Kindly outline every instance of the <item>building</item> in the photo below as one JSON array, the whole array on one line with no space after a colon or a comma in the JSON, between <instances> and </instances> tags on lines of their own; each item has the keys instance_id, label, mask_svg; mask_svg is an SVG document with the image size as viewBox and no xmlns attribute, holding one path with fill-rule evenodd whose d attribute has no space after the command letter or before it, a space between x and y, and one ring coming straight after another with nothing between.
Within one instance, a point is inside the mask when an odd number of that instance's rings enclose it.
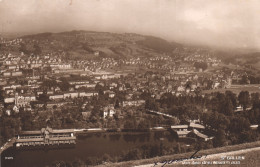
<instances>
[{"instance_id":1,"label":"building","mask_svg":"<svg viewBox=\"0 0 260 167\"><path fill-rule=\"evenodd\" d=\"M76 138L73 129L63 129L55 130L51 128L47 127L48 128L42 128L41 130L35 131L22 131L17 137L15 143L16 147L27 146L46 145L50 145L69 144L75 144L76 142Z\"/></svg>"},{"instance_id":2,"label":"building","mask_svg":"<svg viewBox=\"0 0 260 167\"><path fill-rule=\"evenodd\" d=\"M196 139L207 141L213 138L214 137L209 137L206 135L202 133L195 129L194 129L189 133L188 133L187 137L198 138Z\"/></svg>"},{"instance_id":3,"label":"building","mask_svg":"<svg viewBox=\"0 0 260 167\"><path fill-rule=\"evenodd\" d=\"M37 96L28 94L26 95L19 95L17 92L15 95L15 105L18 107L24 107L31 104L30 103L30 102L35 101L36 101L36 97Z\"/></svg>"}]
</instances>

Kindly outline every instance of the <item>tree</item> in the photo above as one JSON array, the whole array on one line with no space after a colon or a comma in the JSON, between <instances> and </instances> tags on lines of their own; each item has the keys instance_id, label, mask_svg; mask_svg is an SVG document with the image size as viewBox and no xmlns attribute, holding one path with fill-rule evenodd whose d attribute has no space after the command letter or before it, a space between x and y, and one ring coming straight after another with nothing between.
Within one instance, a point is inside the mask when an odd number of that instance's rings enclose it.
<instances>
[{"instance_id":1,"label":"tree","mask_svg":"<svg viewBox=\"0 0 260 167\"><path fill-rule=\"evenodd\" d=\"M252 93L251 95L251 99L253 107L254 108L259 108L260 104L259 106L260 103L260 99L259 101L260 96L258 92L256 93Z\"/></svg>"},{"instance_id":2,"label":"tree","mask_svg":"<svg viewBox=\"0 0 260 167\"><path fill-rule=\"evenodd\" d=\"M20 45L19 51L24 53L25 54L29 54L30 53L28 49L27 48L26 44L22 43Z\"/></svg>"},{"instance_id":3,"label":"tree","mask_svg":"<svg viewBox=\"0 0 260 167\"><path fill-rule=\"evenodd\" d=\"M32 130L33 127L32 126L33 117L31 112L27 111L22 111L22 109L19 113L21 120L21 121L23 124L22 129L25 130Z\"/></svg>"},{"instance_id":4,"label":"tree","mask_svg":"<svg viewBox=\"0 0 260 167\"><path fill-rule=\"evenodd\" d=\"M238 96L239 105L240 103L242 105L244 110L247 110L245 109L249 106L250 100L249 92L247 91L241 91Z\"/></svg>"},{"instance_id":5,"label":"tree","mask_svg":"<svg viewBox=\"0 0 260 167\"><path fill-rule=\"evenodd\" d=\"M243 75L241 81L240 79L240 84L246 84L250 83L250 82L247 75Z\"/></svg>"},{"instance_id":6,"label":"tree","mask_svg":"<svg viewBox=\"0 0 260 167\"><path fill-rule=\"evenodd\" d=\"M236 109L237 105L237 99L236 94L235 94L231 91L226 91L225 94L226 98L230 99L232 103L233 107L233 109Z\"/></svg>"},{"instance_id":7,"label":"tree","mask_svg":"<svg viewBox=\"0 0 260 167\"><path fill-rule=\"evenodd\" d=\"M233 115L233 108L234 108L232 103L230 99L228 98L227 98L224 103L220 104L221 105L220 109L221 107L221 111L219 111L226 115L230 116Z\"/></svg>"},{"instance_id":8,"label":"tree","mask_svg":"<svg viewBox=\"0 0 260 167\"><path fill-rule=\"evenodd\" d=\"M0 102L4 101L4 91L2 90L0 90Z\"/></svg>"},{"instance_id":9,"label":"tree","mask_svg":"<svg viewBox=\"0 0 260 167\"><path fill-rule=\"evenodd\" d=\"M58 85L62 91L68 91L70 87L70 86L69 82L65 79L62 79L62 83L61 81Z\"/></svg>"},{"instance_id":10,"label":"tree","mask_svg":"<svg viewBox=\"0 0 260 167\"><path fill-rule=\"evenodd\" d=\"M129 160L133 160L140 159L142 158L142 154L140 150L137 148L135 148L131 150L126 154L124 155L124 159L125 161Z\"/></svg>"},{"instance_id":11,"label":"tree","mask_svg":"<svg viewBox=\"0 0 260 167\"><path fill-rule=\"evenodd\" d=\"M135 123L131 120L127 120L124 125L124 129L135 129Z\"/></svg>"},{"instance_id":12,"label":"tree","mask_svg":"<svg viewBox=\"0 0 260 167\"><path fill-rule=\"evenodd\" d=\"M112 160L111 156L108 154L104 154L102 158L104 160L102 161L108 162Z\"/></svg>"},{"instance_id":13,"label":"tree","mask_svg":"<svg viewBox=\"0 0 260 167\"><path fill-rule=\"evenodd\" d=\"M213 141L214 148L215 147L219 147L223 146L227 144L226 136L225 135L225 131L222 129L218 129L218 130Z\"/></svg>"},{"instance_id":14,"label":"tree","mask_svg":"<svg viewBox=\"0 0 260 167\"><path fill-rule=\"evenodd\" d=\"M49 101L49 96L48 95L44 93L45 94L40 94L39 96L39 100L45 103L48 101Z\"/></svg>"},{"instance_id":15,"label":"tree","mask_svg":"<svg viewBox=\"0 0 260 167\"><path fill-rule=\"evenodd\" d=\"M116 109L120 107L119 104L119 100L117 98L115 104L114 108Z\"/></svg>"},{"instance_id":16,"label":"tree","mask_svg":"<svg viewBox=\"0 0 260 167\"><path fill-rule=\"evenodd\" d=\"M145 103L145 108L151 110L158 111L158 106L154 99L150 98L146 100Z\"/></svg>"},{"instance_id":17,"label":"tree","mask_svg":"<svg viewBox=\"0 0 260 167\"><path fill-rule=\"evenodd\" d=\"M143 130L144 130L150 129L151 126L149 121L141 120L143 121L140 121L138 125L138 129Z\"/></svg>"},{"instance_id":18,"label":"tree","mask_svg":"<svg viewBox=\"0 0 260 167\"><path fill-rule=\"evenodd\" d=\"M252 131L243 131L242 133L241 131L241 135L240 133L238 139L239 139L239 143L250 142L256 141L257 137L257 133L256 133Z\"/></svg>"},{"instance_id":19,"label":"tree","mask_svg":"<svg viewBox=\"0 0 260 167\"><path fill-rule=\"evenodd\" d=\"M46 80L44 80L42 84L42 86L49 88L56 87L57 85L57 84L56 80L48 79Z\"/></svg>"},{"instance_id":20,"label":"tree","mask_svg":"<svg viewBox=\"0 0 260 167\"><path fill-rule=\"evenodd\" d=\"M248 131L250 128L250 123L248 119L249 118L241 117L235 116L237 117L232 117L230 123L229 131L234 133L237 134L241 133L243 131Z\"/></svg>"},{"instance_id":21,"label":"tree","mask_svg":"<svg viewBox=\"0 0 260 167\"><path fill-rule=\"evenodd\" d=\"M34 46L34 50L33 53L37 55L41 54L42 53L42 49L41 48L38 44L34 44L33 48Z\"/></svg>"},{"instance_id":22,"label":"tree","mask_svg":"<svg viewBox=\"0 0 260 167\"><path fill-rule=\"evenodd\" d=\"M214 128L218 129L222 129L225 130L229 127L230 123L229 117L228 117L221 113L219 114L216 113L216 115L214 115L215 119L215 123L216 123Z\"/></svg>"},{"instance_id":23,"label":"tree","mask_svg":"<svg viewBox=\"0 0 260 167\"><path fill-rule=\"evenodd\" d=\"M202 69L203 71L206 70L208 66L207 67L207 63L203 62L195 62L194 65L195 68L198 69Z\"/></svg>"}]
</instances>

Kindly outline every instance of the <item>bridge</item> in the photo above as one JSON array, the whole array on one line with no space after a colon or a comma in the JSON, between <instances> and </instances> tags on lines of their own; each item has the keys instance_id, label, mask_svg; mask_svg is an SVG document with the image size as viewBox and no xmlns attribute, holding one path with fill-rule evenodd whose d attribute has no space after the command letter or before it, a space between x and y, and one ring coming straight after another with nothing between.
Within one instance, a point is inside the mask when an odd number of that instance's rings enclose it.
<instances>
[{"instance_id":1,"label":"bridge","mask_svg":"<svg viewBox=\"0 0 260 167\"><path fill-rule=\"evenodd\" d=\"M65 129L55 130L51 128L47 127L48 128L42 128L41 130L37 131L22 131L16 138L15 143L16 147L25 146L48 145L70 144L75 144L76 142L76 138L74 134L74 130L72 129Z\"/></svg>"},{"instance_id":2,"label":"bridge","mask_svg":"<svg viewBox=\"0 0 260 167\"><path fill-rule=\"evenodd\" d=\"M173 118L177 118L171 115L160 112L151 110L148 110L148 112L156 114L165 116L166 117Z\"/></svg>"}]
</instances>

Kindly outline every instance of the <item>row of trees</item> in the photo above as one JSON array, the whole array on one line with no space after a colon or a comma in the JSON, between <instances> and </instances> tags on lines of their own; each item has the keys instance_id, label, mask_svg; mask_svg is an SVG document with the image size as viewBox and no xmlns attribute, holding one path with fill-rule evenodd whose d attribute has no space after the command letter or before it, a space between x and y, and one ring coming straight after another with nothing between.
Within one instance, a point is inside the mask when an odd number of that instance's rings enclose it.
<instances>
[{"instance_id":1,"label":"row of trees","mask_svg":"<svg viewBox=\"0 0 260 167\"><path fill-rule=\"evenodd\" d=\"M66 161L68 162L60 161L55 161L52 163L52 167L58 164L65 167L66 166L73 166L71 167L77 166L94 165L98 165L102 164L106 162L120 162L124 161L135 160L151 158L157 156L167 155L179 153L182 153L195 150L195 148L194 147L190 147L188 148L181 144L177 143L172 146L168 146L164 145L162 142L158 144L145 144L135 148L130 149L121 153L121 155L114 155L104 154L103 156L95 157L89 157L85 160L80 159L76 159L73 161Z\"/></svg>"}]
</instances>

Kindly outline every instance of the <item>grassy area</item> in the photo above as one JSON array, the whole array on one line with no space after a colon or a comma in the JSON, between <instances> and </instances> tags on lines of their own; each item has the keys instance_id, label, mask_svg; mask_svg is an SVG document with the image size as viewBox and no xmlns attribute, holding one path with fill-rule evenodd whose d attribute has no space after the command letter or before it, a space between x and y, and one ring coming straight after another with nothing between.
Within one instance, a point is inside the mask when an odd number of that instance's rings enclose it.
<instances>
[{"instance_id":1,"label":"grassy area","mask_svg":"<svg viewBox=\"0 0 260 167\"><path fill-rule=\"evenodd\" d=\"M244 156L245 156L245 160L243 161L241 161L241 165L240 166L256 167L259 167L260 165L260 157L259 159L260 155L260 151L252 151L252 152L244 154L241 155Z\"/></svg>"},{"instance_id":2,"label":"grassy area","mask_svg":"<svg viewBox=\"0 0 260 167\"><path fill-rule=\"evenodd\" d=\"M194 154L194 152L187 152L189 153L176 154L172 155L168 155L160 157L156 157L148 159L136 160L123 162L117 163L109 163L101 165L98 166L103 167L105 166L108 167L120 167L122 166L127 167L139 165L149 164L153 164L156 162L162 162L167 160L171 160L183 158L187 158L192 157L190 156ZM195 156L200 156L214 154L232 151L257 147L260 147L260 141L256 141L258 142L246 143L237 145L229 146L222 147L204 150L200 150ZM246 154L247 159L242 162L242 161L240 162L246 164L248 163L246 162L251 163L251 159L253 164L252 165L260 163L259 157L260 151L258 151L258 152L254 154L253 152L251 153ZM185 165L177 164L179 165L174 164L174 166L183 166ZM206 165L202 165L200 166L204 166ZM213 165L209 165L211 166L213 167Z\"/></svg>"}]
</instances>

